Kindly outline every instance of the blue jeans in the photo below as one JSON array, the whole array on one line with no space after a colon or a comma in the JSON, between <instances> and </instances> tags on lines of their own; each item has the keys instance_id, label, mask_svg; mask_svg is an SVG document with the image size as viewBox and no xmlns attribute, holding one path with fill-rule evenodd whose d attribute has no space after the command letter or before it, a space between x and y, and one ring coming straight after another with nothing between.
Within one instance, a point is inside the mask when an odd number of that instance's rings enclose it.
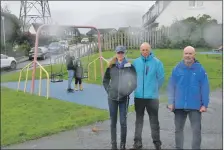
<instances>
[{"instance_id":1,"label":"blue jeans","mask_svg":"<svg viewBox=\"0 0 224 150\"><path fill-rule=\"evenodd\" d=\"M176 149L183 149L184 137L184 128L187 116L189 116L189 118L191 125L193 135L192 144L192 149L200 149L201 143L201 113L197 110L189 110L177 109L174 111L175 117L175 137Z\"/></svg>"},{"instance_id":2,"label":"blue jeans","mask_svg":"<svg viewBox=\"0 0 224 150\"><path fill-rule=\"evenodd\" d=\"M110 117L111 125L110 123L111 133L111 144L113 145L117 145L117 136L116 131L117 119L118 107L119 109L120 120L121 134L121 144L126 144L127 128L127 115L129 103L129 99L121 101L111 100L109 98L108 102L109 106Z\"/></svg>"},{"instance_id":3,"label":"blue jeans","mask_svg":"<svg viewBox=\"0 0 224 150\"><path fill-rule=\"evenodd\" d=\"M71 84L74 77L74 70L68 70L68 89L71 89Z\"/></svg>"}]
</instances>

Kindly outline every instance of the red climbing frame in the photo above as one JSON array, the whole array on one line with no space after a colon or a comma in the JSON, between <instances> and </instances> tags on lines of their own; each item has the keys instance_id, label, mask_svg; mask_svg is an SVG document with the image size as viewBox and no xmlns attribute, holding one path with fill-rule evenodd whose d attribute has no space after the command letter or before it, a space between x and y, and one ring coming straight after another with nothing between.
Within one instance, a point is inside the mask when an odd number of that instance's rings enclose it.
<instances>
[{"instance_id":1,"label":"red climbing frame","mask_svg":"<svg viewBox=\"0 0 224 150\"><path fill-rule=\"evenodd\" d=\"M39 35L42 28L46 26L59 26L57 25L44 24L40 26L37 31L36 35L35 48L34 56L33 67L34 65L32 75L31 94L32 93L34 92L35 82L36 65L37 59L38 44L39 40ZM104 73L103 70L102 54L101 45L100 34L99 30L95 27L91 26L74 26L72 27L79 28L88 28L95 29L97 31L98 35L98 45L100 58L101 72L102 80L103 78Z\"/></svg>"}]
</instances>

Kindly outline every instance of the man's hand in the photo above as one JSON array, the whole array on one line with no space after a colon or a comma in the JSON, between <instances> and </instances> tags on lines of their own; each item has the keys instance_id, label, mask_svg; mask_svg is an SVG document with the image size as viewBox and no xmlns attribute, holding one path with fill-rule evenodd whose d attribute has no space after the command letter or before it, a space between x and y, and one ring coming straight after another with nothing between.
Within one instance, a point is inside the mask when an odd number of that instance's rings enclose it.
<instances>
[{"instance_id":1,"label":"man's hand","mask_svg":"<svg viewBox=\"0 0 224 150\"><path fill-rule=\"evenodd\" d=\"M207 110L207 109L205 106L201 106L200 110L198 111L202 112L206 112Z\"/></svg>"},{"instance_id":2,"label":"man's hand","mask_svg":"<svg viewBox=\"0 0 224 150\"><path fill-rule=\"evenodd\" d=\"M174 109L174 106L171 104L172 105L167 105L167 107L172 113Z\"/></svg>"}]
</instances>

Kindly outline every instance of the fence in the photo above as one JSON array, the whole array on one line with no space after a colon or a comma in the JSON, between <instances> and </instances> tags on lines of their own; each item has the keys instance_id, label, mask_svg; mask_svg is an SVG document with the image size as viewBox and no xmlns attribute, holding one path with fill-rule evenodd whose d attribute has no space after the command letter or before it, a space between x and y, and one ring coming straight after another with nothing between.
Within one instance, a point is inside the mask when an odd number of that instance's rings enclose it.
<instances>
[{"instance_id":1,"label":"fence","mask_svg":"<svg viewBox=\"0 0 224 150\"><path fill-rule=\"evenodd\" d=\"M144 30L130 33L131 32L117 32L112 34L108 33L101 36L102 48L104 50L109 50L113 49L118 45L123 45L127 47L127 49L138 49L141 43L143 42L147 42L151 44L152 48L157 48L164 38L165 37L166 37L172 42L177 42L177 41L189 39L197 43L197 41L203 38L207 44L208 43L211 47L218 47L223 44L222 43L222 26L220 23L219 25L215 25L209 26L205 28L198 28L191 32L191 28L186 26L172 27L165 27L158 29L156 29L149 31Z\"/></svg>"}]
</instances>

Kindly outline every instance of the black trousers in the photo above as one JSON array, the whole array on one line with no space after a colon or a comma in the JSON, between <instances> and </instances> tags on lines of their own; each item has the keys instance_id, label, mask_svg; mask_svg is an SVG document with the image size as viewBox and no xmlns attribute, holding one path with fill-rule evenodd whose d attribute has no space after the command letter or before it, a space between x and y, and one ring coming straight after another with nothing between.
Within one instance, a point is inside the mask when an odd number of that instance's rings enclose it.
<instances>
[{"instance_id":1,"label":"black trousers","mask_svg":"<svg viewBox=\"0 0 224 150\"><path fill-rule=\"evenodd\" d=\"M135 109L136 115L135 130L135 134L134 141L137 146L142 146L142 135L143 123L145 108L149 116L149 118L151 129L151 136L155 145L160 145L162 144L160 140L160 127L158 117L159 104L159 100L155 99L139 99L135 98Z\"/></svg>"},{"instance_id":2,"label":"black trousers","mask_svg":"<svg viewBox=\"0 0 224 150\"><path fill-rule=\"evenodd\" d=\"M118 108L119 110L120 119L121 137L121 143L119 144L126 144L127 128L127 115L129 103L129 97L127 100L119 101L109 99L108 101L109 107L110 117L111 125L110 123L111 135L111 144L115 146L116 146L117 142L117 129L116 131L117 122Z\"/></svg>"},{"instance_id":3,"label":"black trousers","mask_svg":"<svg viewBox=\"0 0 224 150\"><path fill-rule=\"evenodd\" d=\"M82 78L75 78L75 84L82 84Z\"/></svg>"}]
</instances>

